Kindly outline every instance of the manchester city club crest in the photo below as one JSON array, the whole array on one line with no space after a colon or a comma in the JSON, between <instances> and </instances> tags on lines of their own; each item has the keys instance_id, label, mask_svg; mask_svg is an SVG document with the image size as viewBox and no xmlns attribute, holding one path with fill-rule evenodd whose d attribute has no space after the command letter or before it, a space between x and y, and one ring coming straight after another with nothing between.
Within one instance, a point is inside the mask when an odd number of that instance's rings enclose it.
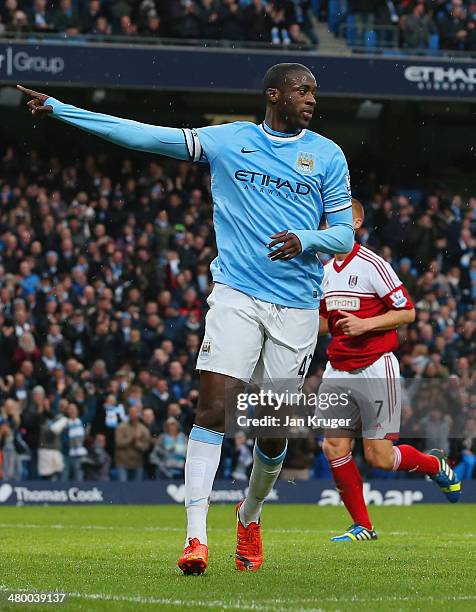
<instances>
[{"instance_id":1,"label":"manchester city club crest","mask_svg":"<svg viewBox=\"0 0 476 612\"><path fill-rule=\"evenodd\" d=\"M297 158L296 167L298 171L304 174L310 174L314 171L315 163L315 158L314 154L306 152L299 152Z\"/></svg>"},{"instance_id":2,"label":"manchester city club crest","mask_svg":"<svg viewBox=\"0 0 476 612\"><path fill-rule=\"evenodd\" d=\"M348 280L348 284L351 288L356 286L357 285L358 277L357 275L350 275Z\"/></svg>"}]
</instances>

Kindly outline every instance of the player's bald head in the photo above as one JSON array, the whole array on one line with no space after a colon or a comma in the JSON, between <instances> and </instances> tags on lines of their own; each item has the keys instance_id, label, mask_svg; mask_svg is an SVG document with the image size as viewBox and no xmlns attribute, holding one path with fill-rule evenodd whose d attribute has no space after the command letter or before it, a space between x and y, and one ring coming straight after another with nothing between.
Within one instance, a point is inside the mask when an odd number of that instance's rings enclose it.
<instances>
[{"instance_id":1,"label":"player's bald head","mask_svg":"<svg viewBox=\"0 0 476 612\"><path fill-rule=\"evenodd\" d=\"M311 71L305 65L293 63L283 63L272 66L267 72L263 81L264 92L266 99L266 115L265 120L269 126L278 131L293 133L300 129L308 128L316 106L317 86L316 80Z\"/></svg>"},{"instance_id":2,"label":"player's bald head","mask_svg":"<svg viewBox=\"0 0 476 612\"><path fill-rule=\"evenodd\" d=\"M353 217L354 229L357 230L361 228L364 222L365 215L364 214L364 207L360 201L353 197L352 200L352 213Z\"/></svg>"},{"instance_id":3,"label":"player's bald head","mask_svg":"<svg viewBox=\"0 0 476 612\"><path fill-rule=\"evenodd\" d=\"M361 202L355 198L353 196L352 201L352 209L353 217L354 219L358 218L363 220L364 221L365 216L364 213L364 208Z\"/></svg>"},{"instance_id":4,"label":"player's bald head","mask_svg":"<svg viewBox=\"0 0 476 612\"><path fill-rule=\"evenodd\" d=\"M314 80L315 78L311 71L307 67L302 64L296 63L281 63L275 65L268 69L263 79L263 91L266 92L266 90L270 88L277 89L282 91L290 81L302 74L306 75Z\"/></svg>"}]
</instances>

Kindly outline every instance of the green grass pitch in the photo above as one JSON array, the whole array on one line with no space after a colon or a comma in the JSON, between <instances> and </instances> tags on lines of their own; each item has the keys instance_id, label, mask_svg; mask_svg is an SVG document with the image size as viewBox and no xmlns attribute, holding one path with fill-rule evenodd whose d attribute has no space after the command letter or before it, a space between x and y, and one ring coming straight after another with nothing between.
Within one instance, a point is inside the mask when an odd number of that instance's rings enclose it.
<instances>
[{"instance_id":1,"label":"green grass pitch","mask_svg":"<svg viewBox=\"0 0 476 612\"><path fill-rule=\"evenodd\" d=\"M380 538L377 542L331 543L328 537L348 527L349 521L343 508L306 505L265 507L263 518L265 562L257 574L237 572L234 568L234 506L212 506L209 515L210 565L204 577L183 577L175 564L183 543L184 512L179 506L3 507L0 511L0 610L128 610L254 610L271 612L297 610L474 610L476 606L476 508L470 505L448 506L372 507L371 511ZM68 594L66 603L59 605L10 604L7 599L10 590L62 591Z\"/></svg>"}]
</instances>

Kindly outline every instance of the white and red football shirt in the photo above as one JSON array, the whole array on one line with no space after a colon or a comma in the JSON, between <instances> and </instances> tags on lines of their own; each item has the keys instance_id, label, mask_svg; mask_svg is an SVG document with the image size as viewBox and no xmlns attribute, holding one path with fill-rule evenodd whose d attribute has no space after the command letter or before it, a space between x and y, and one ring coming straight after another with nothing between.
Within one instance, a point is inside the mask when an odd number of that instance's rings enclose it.
<instances>
[{"instance_id":1,"label":"white and red football shirt","mask_svg":"<svg viewBox=\"0 0 476 612\"><path fill-rule=\"evenodd\" d=\"M398 348L397 330L381 331L374 331L354 337L346 336L336 322L344 316L337 313L339 310L353 314L361 318L369 318L383 314L392 309L399 310L412 309L414 306L404 286L390 265L370 250L356 243L350 254L342 261L338 262L333 258L324 266L323 293L320 306L320 315L327 318L332 339L327 352L332 367L339 370L350 371L371 365L384 354Z\"/></svg>"}]
</instances>

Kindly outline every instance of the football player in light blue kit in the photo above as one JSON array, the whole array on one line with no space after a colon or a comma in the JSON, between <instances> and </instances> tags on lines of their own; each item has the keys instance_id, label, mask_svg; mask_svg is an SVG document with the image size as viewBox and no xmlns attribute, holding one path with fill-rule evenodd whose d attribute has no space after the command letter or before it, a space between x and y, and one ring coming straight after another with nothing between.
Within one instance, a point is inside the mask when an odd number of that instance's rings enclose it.
<instances>
[{"instance_id":1,"label":"football player in light blue kit","mask_svg":"<svg viewBox=\"0 0 476 612\"><path fill-rule=\"evenodd\" d=\"M236 396L248 380L292 380L290 393L299 389L313 355L318 331L318 312L323 270L315 252L337 253L350 251L353 245L353 226L349 174L344 154L335 143L307 129L315 109L317 86L314 76L305 66L298 64L278 64L269 69L264 78L266 111L264 123L239 122L196 129L158 127L87 111L65 104L45 95L20 87L31 99L27 104L35 117L46 114L123 146L193 162L206 162L210 167L218 257L210 264L215 286L208 300L210 308L206 318L205 335L197 363L200 374L200 393L195 424L190 434L185 472L187 523L186 547L178 563L184 573L199 574L204 572L208 563L206 521L210 496L221 453L227 400ZM256 571L262 563L260 516L263 503L279 475L286 452L287 440L258 438L255 444L253 469L246 499L237 506L237 545L235 562L237 569ZM327 219L328 229L318 230L323 214Z\"/></svg>"}]
</instances>

